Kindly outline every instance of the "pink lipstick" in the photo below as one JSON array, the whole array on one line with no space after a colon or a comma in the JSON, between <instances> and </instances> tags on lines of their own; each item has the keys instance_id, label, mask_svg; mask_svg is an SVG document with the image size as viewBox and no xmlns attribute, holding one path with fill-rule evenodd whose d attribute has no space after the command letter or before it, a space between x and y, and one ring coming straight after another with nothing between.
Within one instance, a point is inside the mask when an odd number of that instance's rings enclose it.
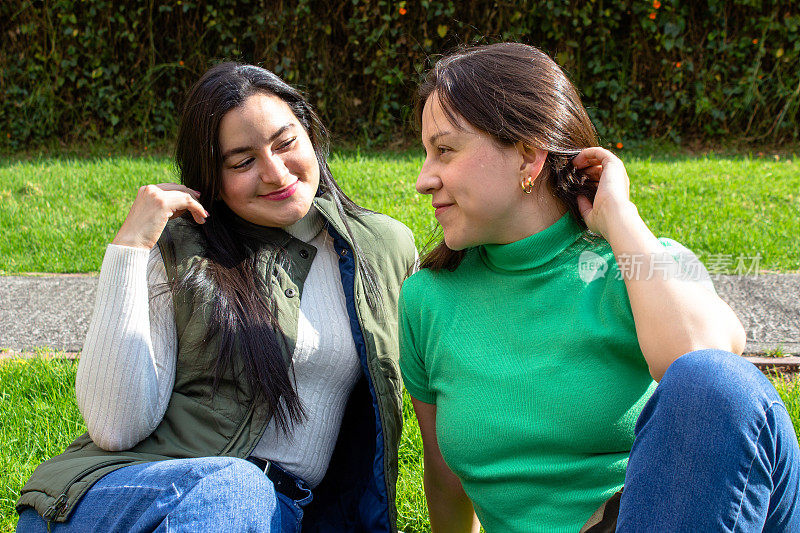
<instances>
[{"instance_id":1,"label":"pink lipstick","mask_svg":"<svg viewBox=\"0 0 800 533\"><path fill-rule=\"evenodd\" d=\"M293 195L295 192L299 183L299 180L297 180L289 185L285 187L272 192L265 195L259 195L260 198L262 198L274 201L278 201L283 200Z\"/></svg>"}]
</instances>

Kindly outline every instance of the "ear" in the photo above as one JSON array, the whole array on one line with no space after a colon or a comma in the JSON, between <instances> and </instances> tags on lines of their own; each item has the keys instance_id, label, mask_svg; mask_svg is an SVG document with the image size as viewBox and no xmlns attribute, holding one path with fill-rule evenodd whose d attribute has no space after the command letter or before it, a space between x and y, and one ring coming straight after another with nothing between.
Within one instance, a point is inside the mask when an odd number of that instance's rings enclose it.
<instances>
[{"instance_id":1,"label":"ear","mask_svg":"<svg viewBox=\"0 0 800 533\"><path fill-rule=\"evenodd\" d=\"M516 146L521 158L520 172L527 176L531 176L534 180L538 178L541 172L547 157L548 153L547 151L532 147L519 141Z\"/></svg>"}]
</instances>

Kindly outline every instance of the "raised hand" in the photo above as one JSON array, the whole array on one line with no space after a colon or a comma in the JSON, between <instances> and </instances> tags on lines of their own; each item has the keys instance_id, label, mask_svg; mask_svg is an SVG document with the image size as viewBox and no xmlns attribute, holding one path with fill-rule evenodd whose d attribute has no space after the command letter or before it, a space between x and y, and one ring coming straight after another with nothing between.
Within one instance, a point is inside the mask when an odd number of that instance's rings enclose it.
<instances>
[{"instance_id":1,"label":"raised hand","mask_svg":"<svg viewBox=\"0 0 800 533\"><path fill-rule=\"evenodd\" d=\"M597 184L597 191L593 202L583 196L578 198L578 207L589 229L607 238L609 226L613 220L618 220L622 212L630 211L634 206L630 201L629 190L630 182L623 163L619 158L609 151L599 147L593 147L582 150L572 161L573 166L584 171L587 179Z\"/></svg>"},{"instance_id":2,"label":"raised hand","mask_svg":"<svg viewBox=\"0 0 800 533\"><path fill-rule=\"evenodd\" d=\"M168 220L181 215L188 210L198 224L204 223L209 214L198 201L200 193L179 184L171 183L164 183L156 185L147 185L140 187L130 211L113 241L113 244L150 249L156 244Z\"/></svg>"}]
</instances>

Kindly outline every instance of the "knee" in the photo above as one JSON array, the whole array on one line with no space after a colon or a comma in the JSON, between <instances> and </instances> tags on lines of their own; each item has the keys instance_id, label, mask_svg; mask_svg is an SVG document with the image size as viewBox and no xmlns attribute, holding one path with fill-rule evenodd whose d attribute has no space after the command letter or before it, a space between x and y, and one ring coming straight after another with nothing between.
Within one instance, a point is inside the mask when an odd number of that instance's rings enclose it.
<instances>
[{"instance_id":1,"label":"knee","mask_svg":"<svg viewBox=\"0 0 800 533\"><path fill-rule=\"evenodd\" d=\"M243 497L262 499L265 495L268 499L274 497L274 491L271 483L263 471L247 460L236 458L220 458L220 468L213 474L217 481L224 484L233 498L239 499Z\"/></svg>"},{"instance_id":2,"label":"knee","mask_svg":"<svg viewBox=\"0 0 800 533\"><path fill-rule=\"evenodd\" d=\"M246 460L231 457L198 458L198 464L193 467L197 482L192 491L200 491L204 493L214 493L216 501L223 500L225 505L229 507L235 507L244 504L249 506L256 502L268 506L274 503L275 499L274 487L265 474L252 463Z\"/></svg>"},{"instance_id":3,"label":"knee","mask_svg":"<svg viewBox=\"0 0 800 533\"><path fill-rule=\"evenodd\" d=\"M703 408L726 412L751 412L755 410L762 412L775 402L780 402L780 398L768 379L751 363L740 356L721 350L706 349L687 353L677 359L670 365L658 386L659 402L673 402L684 405L692 405L694 409Z\"/></svg>"}]
</instances>

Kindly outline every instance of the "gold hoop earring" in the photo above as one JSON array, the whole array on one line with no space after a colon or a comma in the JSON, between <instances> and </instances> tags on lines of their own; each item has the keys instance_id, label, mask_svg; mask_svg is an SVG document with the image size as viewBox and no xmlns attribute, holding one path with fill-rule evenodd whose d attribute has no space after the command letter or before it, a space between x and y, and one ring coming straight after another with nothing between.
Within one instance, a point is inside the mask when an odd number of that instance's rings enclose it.
<instances>
[{"instance_id":1,"label":"gold hoop earring","mask_svg":"<svg viewBox=\"0 0 800 533\"><path fill-rule=\"evenodd\" d=\"M526 178L522 179L520 183L522 189L525 194L532 194L534 181L531 175Z\"/></svg>"}]
</instances>

